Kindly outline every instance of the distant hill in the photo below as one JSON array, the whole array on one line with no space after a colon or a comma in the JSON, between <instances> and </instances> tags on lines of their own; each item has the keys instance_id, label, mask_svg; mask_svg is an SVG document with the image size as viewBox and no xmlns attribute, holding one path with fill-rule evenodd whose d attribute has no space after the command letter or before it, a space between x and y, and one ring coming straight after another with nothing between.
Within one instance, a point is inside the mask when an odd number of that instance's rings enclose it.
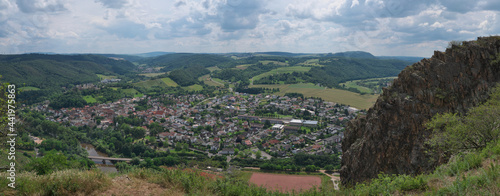
<instances>
[{"instance_id":1,"label":"distant hill","mask_svg":"<svg viewBox=\"0 0 500 196\"><path fill-rule=\"evenodd\" d=\"M257 52L254 54L258 54L269 55L276 56L293 57L309 55L312 55L309 53L296 53L282 52L276 51L274 52Z\"/></svg>"},{"instance_id":2,"label":"distant hill","mask_svg":"<svg viewBox=\"0 0 500 196\"><path fill-rule=\"evenodd\" d=\"M121 59L129 61L134 62L138 61L144 58L144 57L136 55L117 54L94 54L97 55L104 56L110 58L116 58L114 59L119 60Z\"/></svg>"},{"instance_id":3,"label":"distant hill","mask_svg":"<svg viewBox=\"0 0 500 196\"><path fill-rule=\"evenodd\" d=\"M382 59L395 59L399 60L406 61L413 64L414 63L418 62L423 59L424 59L424 57L420 57L404 56L378 56L375 58Z\"/></svg>"},{"instance_id":4,"label":"distant hill","mask_svg":"<svg viewBox=\"0 0 500 196\"><path fill-rule=\"evenodd\" d=\"M155 57L168 54L174 54L174 52L164 52L158 51L156 52L141 53L139 54L133 54L134 56L138 56L146 58L151 57Z\"/></svg>"},{"instance_id":5,"label":"distant hill","mask_svg":"<svg viewBox=\"0 0 500 196\"><path fill-rule=\"evenodd\" d=\"M150 66L159 67L164 67L161 71L170 71L175 69L195 66L210 67L229 62L234 61L233 59L220 55L212 54L203 54L181 53L176 53L172 54L168 54L150 58L139 61Z\"/></svg>"},{"instance_id":6,"label":"distant hill","mask_svg":"<svg viewBox=\"0 0 500 196\"><path fill-rule=\"evenodd\" d=\"M55 92L61 91L63 87L68 87L73 84L78 84L96 82L100 80L96 74L110 75L125 74L129 72L136 67L128 61L122 60L116 60L98 55L57 55L35 54L22 54L20 55L0 55L0 67L2 78L2 82L7 82L15 84L19 87L29 86L38 88L42 90L31 91L23 93L26 96L32 96L32 99L44 96L49 96Z\"/></svg>"},{"instance_id":7,"label":"distant hill","mask_svg":"<svg viewBox=\"0 0 500 196\"><path fill-rule=\"evenodd\" d=\"M342 52L331 54L331 56L345 57L352 58L376 58L375 56L370 53L362 51L349 51L345 52Z\"/></svg>"}]
</instances>

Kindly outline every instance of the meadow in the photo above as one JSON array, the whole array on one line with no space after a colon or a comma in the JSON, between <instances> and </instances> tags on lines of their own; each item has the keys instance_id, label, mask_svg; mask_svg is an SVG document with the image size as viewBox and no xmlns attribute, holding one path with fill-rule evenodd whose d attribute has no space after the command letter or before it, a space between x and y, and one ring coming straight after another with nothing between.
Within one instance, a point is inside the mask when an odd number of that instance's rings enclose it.
<instances>
[{"instance_id":1,"label":"meadow","mask_svg":"<svg viewBox=\"0 0 500 196\"><path fill-rule=\"evenodd\" d=\"M301 83L297 84L286 84L264 85L254 85L250 87L275 88L279 88L280 91L273 94L282 96L288 93L294 92L298 93L302 93L306 97L319 97L326 101L328 101L348 105L360 109L366 109L370 108L374 104L377 99L378 95L368 95L370 94L362 95L344 90L327 88L318 86L311 83Z\"/></svg>"},{"instance_id":2,"label":"meadow","mask_svg":"<svg viewBox=\"0 0 500 196\"><path fill-rule=\"evenodd\" d=\"M213 86L224 86L224 84L219 82L214 81L210 76L209 74L205 75L204 75L199 78L198 79L198 80L203 81L206 85Z\"/></svg>"},{"instance_id":3,"label":"meadow","mask_svg":"<svg viewBox=\"0 0 500 196\"><path fill-rule=\"evenodd\" d=\"M254 81L262 78L265 77L275 74L291 73L296 72L307 72L312 68L310 67L296 66L293 66L289 67L281 67L259 75L253 77L252 80L254 80Z\"/></svg>"}]
</instances>

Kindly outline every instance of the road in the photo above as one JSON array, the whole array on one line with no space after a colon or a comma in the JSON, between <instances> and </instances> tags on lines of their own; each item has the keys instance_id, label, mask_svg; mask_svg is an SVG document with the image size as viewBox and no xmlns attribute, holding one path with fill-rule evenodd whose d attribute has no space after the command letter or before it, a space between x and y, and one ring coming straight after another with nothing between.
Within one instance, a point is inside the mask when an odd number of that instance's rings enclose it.
<instances>
[{"instance_id":1,"label":"road","mask_svg":"<svg viewBox=\"0 0 500 196\"><path fill-rule=\"evenodd\" d=\"M339 190L339 186L338 185L340 181L340 177L339 177L332 175L331 175L325 172L327 171L324 170L320 170L318 171L326 175L331 178L332 181L334 185L334 189L337 190Z\"/></svg>"}]
</instances>

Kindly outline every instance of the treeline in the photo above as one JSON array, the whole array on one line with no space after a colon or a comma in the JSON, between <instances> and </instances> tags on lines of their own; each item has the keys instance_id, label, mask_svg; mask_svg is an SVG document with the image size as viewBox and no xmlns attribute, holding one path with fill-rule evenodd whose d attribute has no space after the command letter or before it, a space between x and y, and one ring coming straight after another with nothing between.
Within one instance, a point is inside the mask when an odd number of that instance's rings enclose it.
<instances>
[{"instance_id":1,"label":"treeline","mask_svg":"<svg viewBox=\"0 0 500 196\"><path fill-rule=\"evenodd\" d=\"M210 73L211 72L207 69L199 65L194 66L183 69L177 69L170 72L168 76L169 77L178 84L182 86L187 86L199 83L198 79L199 77Z\"/></svg>"},{"instance_id":2,"label":"treeline","mask_svg":"<svg viewBox=\"0 0 500 196\"><path fill-rule=\"evenodd\" d=\"M302 98L303 100L304 96L302 93L298 93L292 92L291 93L287 93L283 96L287 96L291 98Z\"/></svg>"},{"instance_id":3,"label":"treeline","mask_svg":"<svg viewBox=\"0 0 500 196\"><path fill-rule=\"evenodd\" d=\"M49 108L50 107L57 110L63 108L78 108L87 105L87 102L84 100L79 92L71 91L68 92L54 97L50 100Z\"/></svg>"},{"instance_id":4,"label":"treeline","mask_svg":"<svg viewBox=\"0 0 500 196\"><path fill-rule=\"evenodd\" d=\"M218 78L232 82L236 82L240 81L248 83L249 79L255 76L272 70L281 67L283 67L272 63L265 65L259 62L255 64L250 66L244 70L236 69L225 69L216 71L212 73L212 77L217 78Z\"/></svg>"},{"instance_id":5,"label":"treeline","mask_svg":"<svg viewBox=\"0 0 500 196\"><path fill-rule=\"evenodd\" d=\"M168 54L150 58L148 58L138 61L142 64L146 64L153 67L165 67L160 70L166 72L177 69L182 68L186 68L196 66L209 67L216 66L227 62L234 61L230 58L221 55L211 54L203 54L181 53L175 53L173 54Z\"/></svg>"},{"instance_id":6,"label":"treeline","mask_svg":"<svg viewBox=\"0 0 500 196\"><path fill-rule=\"evenodd\" d=\"M374 59L352 58L344 58L338 57L336 58L322 59L324 67L312 67L310 71L306 72L304 77L302 79L312 83L319 83L328 87L338 87L338 84L345 81L372 78L378 78L398 75L397 74L408 65L408 62L399 60L382 60Z\"/></svg>"},{"instance_id":7,"label":"treeline","mask_svg":"<svg viewBox=\"0 0 500 196\"><path fill-rule=\"evenodd\" d=\"M282 84L280 83L289 84L294 84L302 82L304 82L305 81L301 78L305 78L305 73L295 72L291 72L293 73L289 73L275 74L265 77L262 78L253 82L255 84Z\"/></svg>"},{"instance_id":8,"label":"treeline","mask_svg":"<svg viewBox=\"0 0 500 196\"><path fill-rule=\"evenodd\" d=\"M317 170L320 168L325 168L329 169L336 168L336 169L340 168L340 160L336 154L330 155L315 155L309 154L299 153L288 159L282 159L272 158L271 160L251 159L247 159L235 158L231 160L231 163L242 167L258 167L263 170L269 170L292 171L308 171L309 169ZM310 168L306 170L307 166Z\"/></svg>"},{"instance_id":9,"label":"treeline","mask_svg":"<svg viewBox=\"0 0 500 196\"><path fill-rule=\"evenodd\" d=\"M239 87L235 89L235 91L240 93L255 94L266 93L270 93L279 92L279 88L253 88Z\"/></svg>"}]
</instances>

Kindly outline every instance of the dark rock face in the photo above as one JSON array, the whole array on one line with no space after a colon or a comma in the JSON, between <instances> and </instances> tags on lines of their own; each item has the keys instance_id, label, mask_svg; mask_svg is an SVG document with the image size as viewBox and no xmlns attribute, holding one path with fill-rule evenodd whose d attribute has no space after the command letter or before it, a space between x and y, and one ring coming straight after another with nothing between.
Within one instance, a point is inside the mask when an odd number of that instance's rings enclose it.
<instances>
[{"instance_id":1,"label":"dark rock face","mask_svg":"<svg viewBox=\"0 0 500 196\"><path fill-rule=\"evenodd\" d=\"M416 174L430 171L447 160L441 157L432 157L425 153L425 141L430 137L430 131L425 129L424 124L437 113L452 112L464 113L469 108L484 102L488 97L489 89L495 86L500 80L500 53L500 37L481 37L476 41L463 42L461 46L454 46L444 52L436 51L431 59L425 59L406 68L401 72L391 87L385 90L365 117L360 117L350 122L346 129L342 147L343 152L341 174L342 183L346 185L364 181L375 177L382 172L388 174Z\"/></svg>"}]
</instances>

